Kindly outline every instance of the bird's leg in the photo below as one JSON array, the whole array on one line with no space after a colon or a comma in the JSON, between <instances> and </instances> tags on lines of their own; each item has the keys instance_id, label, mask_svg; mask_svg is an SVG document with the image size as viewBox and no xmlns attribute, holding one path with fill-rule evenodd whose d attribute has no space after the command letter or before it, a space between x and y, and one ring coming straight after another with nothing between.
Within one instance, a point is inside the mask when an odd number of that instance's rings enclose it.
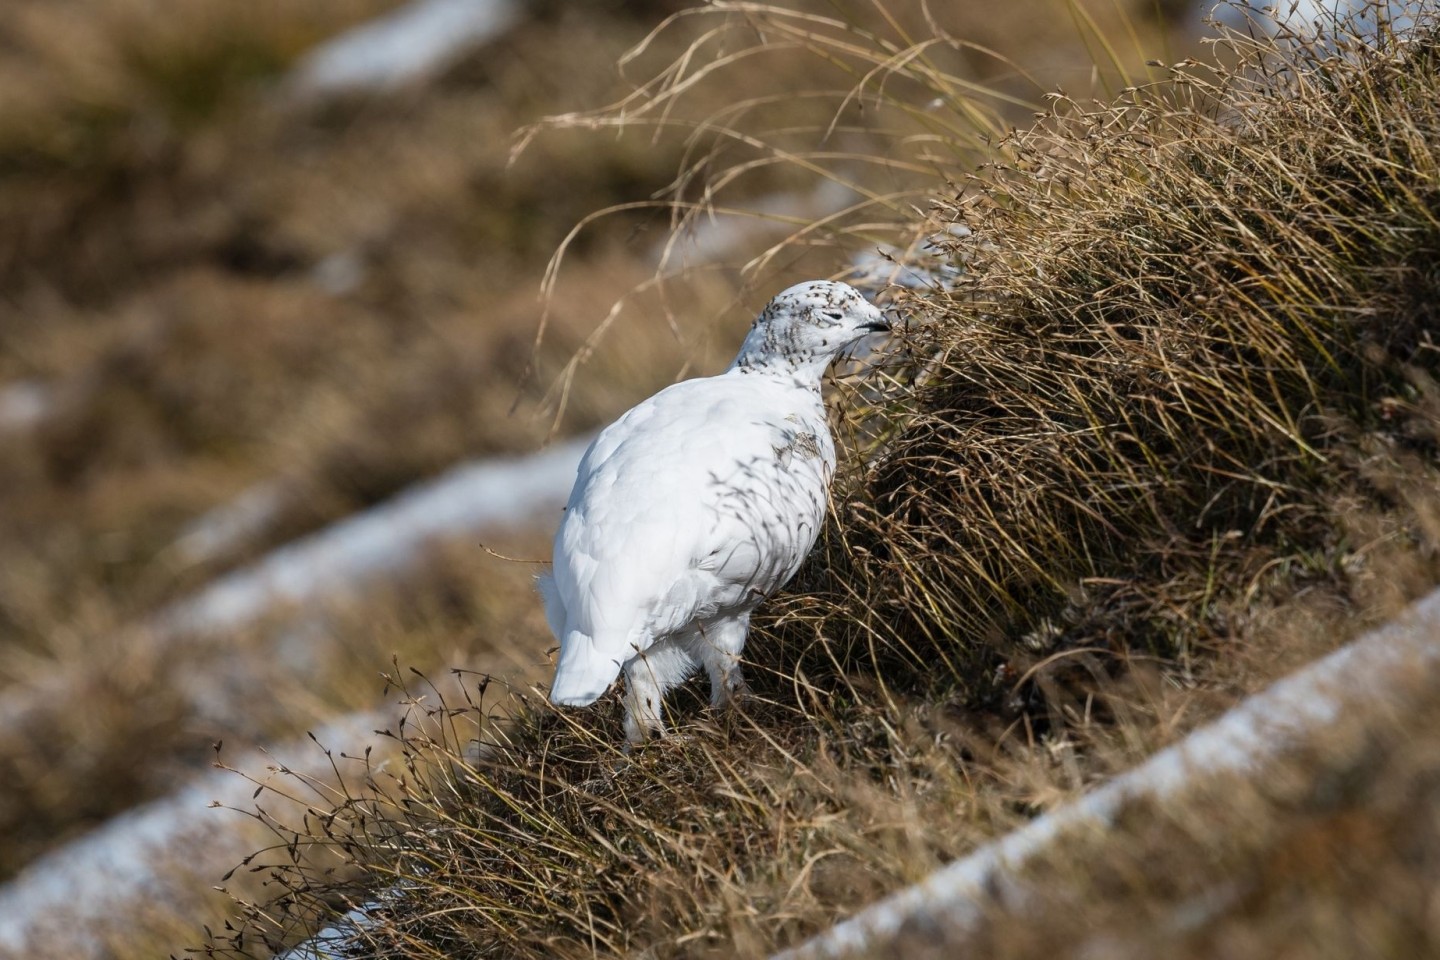
<instances>
[{"instance_id":1,"label":"bird's leg","mask_svg":"<svg viewBox=\"0 0 1440 960\"><path fill-rule=\"evenodd\" d=\"M706 667L711 683L711 706L716 709L728 708L736 700L748 695L750 691L743 677L740 665L740 655L748 633L749 617L748 613L739 617L714 621L699 629L699 657Z\"/></svg>"},{"instance_id":2,"label":"bird's leg","mask_svg":"<svg viewBox=\"0 0 1440 960\"><path fill-rule=\"evenodd\" d=\"M696 667L695 661L687 651L668 641L662 641L633 657L625 665L626 689L624 700L626 714L624 723L627 740L633 744L664 735L665 729L661 716L663 698L667 690L684 680Z\"/></svg>"},{"instance_id":3,"label":"bird's leg","mask_svg":"<svg viewBox=\"0 0 1440 960\"><path fill-rule=\"evenodd\" d=\"M626 740L631 744L642 743L649 739L664 736L665 728L660 715L661 693L660 688L646 668L644 661L637 660L640 669L626 668L626 689L624 697L625 712L624 725Z\"/></svg>"},{"instance_id":4,"label":"bird's leg","mask_svg":"<svg viewBox=\"0 0 1440 960\"><path fill-rule=\"evenodd\" d=\"M726 709L739 700L749 696L750 691L737 661L724 675L722 679L717 680L712 670L712 691L711 704L714 709Z\"/></svg>"}]
</instances>

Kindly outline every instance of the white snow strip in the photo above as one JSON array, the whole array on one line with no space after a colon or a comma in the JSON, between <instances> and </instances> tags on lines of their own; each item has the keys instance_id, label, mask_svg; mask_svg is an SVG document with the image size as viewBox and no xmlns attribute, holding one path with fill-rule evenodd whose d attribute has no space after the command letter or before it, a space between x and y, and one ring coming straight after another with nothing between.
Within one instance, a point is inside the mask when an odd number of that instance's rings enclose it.
<instances>
[{"instance_id":1,"label":"white snow strip","mask_svg":"<svg viewBox=\"0 0 1440 960\"><path fill-rule=\"evenodd\" d=\"M851 271L844 279L865 292L877 294L891 287L915 290L950 290L956 286L964 272L948 242L956 238L971 237L970 227L955 222L947 226L944 231L917 239L906 249L885 245L853 255L851 259Z\"/></svg>"},{"instance_id":2,"label":"white snow strip","mask_svg":"<svg viewBox=\"0 0 1440 960\"><path fill-rule=\"evenodd\" d=\"M386 502L276 550L250 566L221 577L189 598L175 603L138 628L148 642L169 650L205 642L214 644L288 605L316 605L353 595L410 568L424 556L426 547L437 539L517 527L542 520L552 510L556 521L573 483L580 458L591 438L563 442L529 456L476 461L453 468L434 480L414 486ZM0 724L14 727L50 704L73 702L75 677L59 672L32 680L22 689L0 699ZM195 703L204 703L211 723L226 723L225 709L246 709L243 703L231 705L218 686L239 684L250 663L229 657L218 676L196 677L187 691ZM286 666L303 672L315 651L306 649L304 639L317 634L292 625L290 644L283 630L276 635L277 649L290 656Z\"/></svg>"},{"instance_id":3,"label":"white snow strip","mask_svg":"<svg viewBox=\"0 0 1440 960\"><path fill-rule=\"evenodd\" d=\"M1217 720L1070 805L1044 815L1003 838L938 871L924 881L887 898L798 947L776 955L772 960L817 960L880 952L906 928L942 927L952 937L974 928L998 891L1023 889L1014 878L1026 862L1045 851L1059 834L1107 827L1128 804L1138 800L1160 803L1205 777L1256 770L1274 762L1302 743L1319 741L1343 718L1358 716L1378 702L1393 714L1403 712L1440 686L1440 590L1435 590L1392 623L1315 662L1248 699Z\"/></svg>"},{"instance_id":4,"label":"white snow strip","mask_svg":"<svg viewBox=\"0 0 1440 960\"><path fill-rule=\"evenodd\" d=\"M388 501L273 552L252 566L220 578L193 597L164 610L156 619L160 633L215 634L242 628L281 606L342 597L359 592L380 576L408 568L420 558L426 545L439 538L480 530L519 526L563 505L589 438L562 443L530 456L474 462L456 467L436 479L410 488Z\"/></svg>"},{"instance_id":5,"label":"white snow strip","mask_svg":"<svg viewBox=\"0 0 1440 960\"><path fill-rule=\"evenodd\" d=\"M517 0L416 0L400 8L345 32L316 47L301 60L290 77L289 88L302 98L388 91L423 79L439 72L469 52L505 32L519 20L523 10Z\"/></svg>"},{"instance_id":6,"label":"white snow strip","mask_svg":"<svg viewBox=\"0 0 1440 960\"><path fill-rule=\"evenodd\" d=\"M324 928L311 938L280 955L276 960L342 960L366 929L376 923L371 914L382 906L381 901L376 900L349 911L332 925Z\"/></svg>"},{"instance_id":7,"label":"white snow strip","mask_svg":"<svg viewBox=\"0 0 1440 960\"><path fill-rule=\"evenodd\" d=\"M54 409L54 389L39 380L22 380L0 387L0 432L19 432L31 429L43 421Z\"/></svg>"},{"instance_id":8,"label":"white snow strip","mask_svg":"<svg viewBox=\"0 0 1440 960\"><path fill-rule=\"evenodd\" d=\"M241 547L266 530L285 503L285 487L280 481L271 479L260 483L244 491L232 500L205 513L187 525L176 539L172 547L182 562L188 565L206 563L224 556Z\"/></svg>"},{"instance_id":9,"label":"white snow strip","mask_svg":"<svg viewBox=\"0 0 1440 960\"><path fill-rule=\"evenodd\" d=\"M125 931L124 917L146 901L162 901L187 888L218 883L222 875L255 850L255 834L233 810L213 808L215 803L239 810L252 810L257 802L273 813L285 803L272 792L254 800L255 783L231 771L213 770L197 776L177 792L119 815L86 835L36 860L0 889L0 952L15 956L39 956L35 949L42 945L46 955L84 958L108 955L99 938L109 920L117 933ZM333 778L329 760L315 743L304 737L284 746L226 761L262 783L280 766L297 774L276 784L280 790L297 791L300 777L329 783ZM335 754L359 755L375 738L374 731L396 722L399 710L357 713L331 722L315 732L316 740Z\"/></svg>"}]
</instances>

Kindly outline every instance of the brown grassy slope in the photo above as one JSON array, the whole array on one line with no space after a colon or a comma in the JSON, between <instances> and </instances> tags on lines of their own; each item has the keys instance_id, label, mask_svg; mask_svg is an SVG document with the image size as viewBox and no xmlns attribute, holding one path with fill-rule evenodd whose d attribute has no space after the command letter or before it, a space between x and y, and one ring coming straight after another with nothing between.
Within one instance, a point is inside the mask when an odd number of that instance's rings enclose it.
<instances>
[{"instance_id":1,"label":"brown grassy slope","mask_svg":"<svg viewBox=\"0 0 1440 960\"><path fill-rule=\"evenodd\" d=\"M1026 832L1038 845L1008 840L1005 858L990 859L993 847L946 875L953 881L969 868L970 880L945 908L918 911L878 948L844 955L916 957L1287 957L1434 956L1440 945L1440 918L1434 910L1432 877L1436 866L1437 713L1440 689L1432 594L1399 619L1253 701L1156 763L1144 765Z\"/></svg>"},{"instance_id":2,"label":"brown grassy slope","mask_svg":"<svg viewBox=\"0 0 1440 960\"><path fill-rule=\"evenodd\" d=\"M922 224L965 223L947 250L967 276L959 289L911 295L916 322L867 400L878 403L885 443L839 492L835 521L802 576L757 625L748 651L758 698L741 717L710 718L683 696L673 708L685 734L622 757L615 702L576 716L534 708L504 737L460 710L449 738L413 740L407 775L376 778L381 795L341 807L339 844L370 870L370 880L329 892L359 900L400 880L406 892L367 935L360 956L761 956L1120 769L1295 663L1394 611L1437 578L1435 337L1436 165L1440 144L1434 34L1424 29L1405 43L1287 46L1226 34L1212 65L1181 64L1169 78L1096 105L1057 98L1049 116L998 145L993 165ZM252 924L249 936L294 936L284 913ZM500 739L483 763L461 758L473 736ZM277 868L306 905L317 877ZM1388 934L1366 945L1378 956L1412 956ZM1275 902L1315 887L1276 882ZM254 955L250 947L215 943L215 953ZM1278 927L1313 915L1273 913Z\"/></svg>"}]
</instances>

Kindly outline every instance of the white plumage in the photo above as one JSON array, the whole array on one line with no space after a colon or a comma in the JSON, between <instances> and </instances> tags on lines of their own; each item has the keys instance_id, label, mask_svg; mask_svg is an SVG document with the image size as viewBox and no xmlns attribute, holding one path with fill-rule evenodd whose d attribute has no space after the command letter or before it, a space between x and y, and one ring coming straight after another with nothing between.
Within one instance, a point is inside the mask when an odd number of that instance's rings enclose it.
<instances>
[{"instance_id":1,"label":"white plumage","mask_svg":"<svg viewBox=\"0 0 1440 960\"><path fill-rule=\"evenodd\" d=\"M553 571L539 579L548 621L561 647L550 697L557 705L584 706L599 698L624 669L627 738L633 742L664 731L659 710L663 695L703 664L710 675L713 705L722 707L745 688L738 662L757 603L790 580L812 547L822 522L836 455L821 394L821 379L833 356L868 333L890 329L880 312L846 283L816 281L793 286L775 297L757 318L731 367L721 375L679 382L637 405L601 433L586 452L555 540Z\"/></svg>"}]
</instances>

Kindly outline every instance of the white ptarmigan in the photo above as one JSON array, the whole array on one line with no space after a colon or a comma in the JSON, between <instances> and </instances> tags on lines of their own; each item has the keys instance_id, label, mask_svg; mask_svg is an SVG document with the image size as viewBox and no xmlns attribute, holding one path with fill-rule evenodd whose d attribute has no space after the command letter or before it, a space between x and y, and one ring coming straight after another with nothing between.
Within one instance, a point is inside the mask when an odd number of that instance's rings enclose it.
<instances>
[{"instance_id":1,"label":"white ptarmigan","mask_svg":"<svg viewBox=\"0 0 1440 960\"><path fill-rule=\"evenodd\" d=\"M880 311L844 282L816 281L791 286L770 301L755 321L731 366L721 375L678 382L642 402L600 433L585 454L555 540L553 570L539 580L549 625L561 648L549 699L559 705L586 706L601 696L624 668L625 733L631 743L664 732L660 711L663 694L703 665L710 675L713 705L721 707L746 688L738 664L755 606L790 579L813 546L823 519L836 456L821 391L821 378L835 355L867 334L890 329Z\"/></svg>"}]
</instances>

